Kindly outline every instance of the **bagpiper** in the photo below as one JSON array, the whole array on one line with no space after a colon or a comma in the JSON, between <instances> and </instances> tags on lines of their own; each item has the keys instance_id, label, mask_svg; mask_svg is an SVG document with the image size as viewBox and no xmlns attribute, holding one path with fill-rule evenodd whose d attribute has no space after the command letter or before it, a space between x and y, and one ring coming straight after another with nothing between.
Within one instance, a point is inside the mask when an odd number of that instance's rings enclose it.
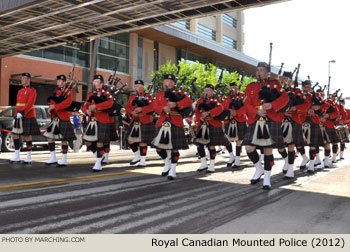
<instances>
[{"instance_id":1,"label":"bagpiper","mask_svg":"<svg viewBox=\"0 0 350 252\"><path fill-rule=\"evenodd\" d=\"M276 147L281 153L284 149L284 143L281 126L281 123L284 117L284 113L278 111L286 106L289 101L288 94L282 90L282 86L278 80L269 80L268 76L270 71L270 66L264 62L259 62L257 66L256 76L260 81L248 85L245 91L244 105L246 109L248 117L248 125L247 132L243 141L243 145L245 145L248 156L254 164L256 171L251 180L251 184L256 184L264 173L263 187L264 191L270 189L271 185L270 177L271 175L271 169L274 164L274 159L272 151ZM258 146L264 147L264 170L262 167L256 148Z\"/></svg>"},{"instance_id":2,"label":"bagpiper","mask_svg":"<svg viewBox=\"0 0 350 252\"><path fill-rule=\"evenodd\" d=\"M303 125L303 133L306 141L309 146L309 157L310 161L307 167L307 173L314 173L315 167L319 164L316 158L319 151L319 147L324 145L324 141L322 131L323 133L323 129L321 126L320 115L327 109L329 105L325 103L323 99L321 94L321 90L317 90L316 92L312 92L312 95L308 96L307 98L312 105L307 111L307 113L301 113L301 116L304 116L305 118ZM307 91L310 84L306 85L304 83L304 91ZM300 167L301 169L304 167Z\"/></svg>"},{"instance_id":3,"label":"bagpiper","mask_svg":"<svg viewBox=\"0 0 350 252\"><path fill-rule=\"evenodd\" d=\"M221 115L224 111L224 107L220 98L214 97L215 90L213 84L207 84L204 89L204 98L198 99L195 110L196 120L196 124L200 127L197 133L194 143L197 144L197 150L200 156L201 160L201 165L197 171L202 171L206 170L206 173L213 173L215 170L215 163L216 151L215 146L223 145L226 146L231 146L230 150L228 149L232 156L233 156L231 143L224 133L223 129L222 120L216 117ZM210 158L210 165L207 164L204 146L208 147Z\"/></svg>"},{"instance_id":4,"label":"bagpiper","mask_svg":"<svg viewBox=\"0 0 350 252\"><path fill-rule=\"evenodd\" d=\"M339 102L337 105L339 109L340 113L340 117L337 123L343 130L342 135L343 135L341 139L340 146L340 153L339 160L343 160L344 158L345 143L348 142L349 142L349 131L347 125L346 127L347 117L347 111L345 108L345 101L342 97L341 99L340 97ZM343 137L344 136L346 137Z\"/></svg>"},{"instance_id":5,"label":"bagpiper","mask_svg":"<svg viewBox=\"0 0 350 252\"><path fill-rule=\"evenodd\" d=\"M154 102L154 109L156 113L160 115L156 124L157 130L157 134L155 138L152 142L152 145L157 148L157 152L164 162L164 168L161 176L168 176L168 180L173 180L176 176L176 167L180 156L179 149L188 149L189 147L185 137L183 117L180 113L186 109L191 108L192 104L192 100L182 91L179 91L175 89L176 80L175 76L171 74L165 74L163 85L166 89L165 91L157 92L156 99ZM183 116L187 118L187 115Z\"/></svg>"},{"instance_id":6,"label":"bagpiper","mask_svg":"<svg viewBox=\"0 0 350 252\"><path fill-rule=\"evenodd\" d=\"M61 146L62 156L61 160L58 164L58 166L67 166L67 162L68 142L76 140L76 138L73 127L70 120L70 112L66 110L72 103L72 94L70 89L66 88L66 80L67 80L65 75L57 75L57 87L55 91L52 96L48 97L49 107L48 112L51 116L51 122L47 128L44 136L48 137L48 143L50 154L50 159L46 164L48 165L57 164L57 161L55 149L55 140L61 140Z\"/></svg>"},{"instance_id":7,"label":"bagpiper","mask_svg":"<svg viewBox=\"0 0 350 252\"><path fill-rule=\"evenodd\" d=\"M40 135L40 129L36 120L36 114L35 110L34 105L36 101L37 93L35 88L30 87L31 77L30 73L22 73L21 77L21 81L22 87L17 94L17 98L16 109L14 115L13 129L12 133L15 149L15 153L14 157L10 159L10 162L20 162L20 135L23 135L26 141L27 151L27 157L23 162L26 164L30 164L32 161L31 157L32 143L32 135Z\"/></svg>"},{"instance_id":8,"label":"bagpiper","mask_svg":"<svg viewBox=\"0 0 350 252\"><path fill-rule=\"evenodd\" d=\"M136 80L134 83L134 89L136 93L135 95L131 95L126 106L126 111L128 115L131 119L130 122L130 126L126 134L126 138L128 141L130 147L134 154L134 158L131 160L130 165L134 165L138 163L138 167L146 167L146 162L147 146L150 145L155 135L155 124L153 120L153 114L154 110L153 103L153 98L151 94L145 92L144 88L144 84L143 80Z\"/></svg>"},{"instance_id":9,"label":"bagpiper","mask_svg":"<svg viewBox=\"0 0 350 252\"><path fill-rule=\"evenodd\" d=\"M305 165L309 161L305 154L305 150L302 150L306 144L303 135L302 127L303 121L300 113L306 113L311 106L311 102L307 99L307 95L306 95L297 87L297 83L295 81L293 87L292 76L292 72L284 72L281 78L282 83L284 83L290 100L291 101L289 109L285 113L285 118L282 124L282 131L285 143L288 149L288 155L287 159L283 168L283 173L285 173L284 179L290 179L294 177L294 161L296 157L295 148L296 146L303 158L302 164L300 165ZM310 88L311 83L305 81L303 85L308 85Z\"/></svg>"},{"instance_id":10,"label":"bagpiper","mask_svg":"<svg viewBox=\"0 0 350 252\"><path fill-rule=\"evenodd\" d=\"M236 81L230 84L230 95L224 100L223 104L225 109L230 111L230 120L225 120L225 130L226 134L231 141L236 143L236 154L233 160L229 159L228 166L233 166L234 169L240 167L240 161L241 149L242 149L241 145L245 135L247 127L247 122L248 118L247 117L246 112L243 101L244 93L240 92L239 91ZM232 144L231 147L232 150Z\"/></svg>"},{"instance_id":11,"label":"bagpiper","mask_svg":"<svg viewBox=\"0 0 350 252\"><path fill-rule=\"evenodd\" d=\"M102 158L104 154L104 144L108 144L110 142L111 130L111 126L109 112L103 111L113 108L113 98L109 91L103 89L104 79L102 75L95 75L93 81L94 91L87 94L86 100L82 110L83 110L83 113L89 116L89 123L86 129L85 134L83 138L86 142L86 144L94 154L96 151L96 159L94 167L92 169L93 172L98 172L102 171Z\"/></svg>"},{"instance_id":12,"label":"bagpiper","mask_svg":"<svg viewBox=\"0 0 350 252\"><path fill-rule=\"evenodd\" d=\"M338 150L338 143L340 142L339 137L336 131L335 126L336 121L340 115L340 112L338 107L335 101L336 96L337 95L333 94L326 100L326 104L328 104L328 108L327 109L323 114L320 119L322 124L323 124L325 130L324 135L324 139L326 143L324 153L325 151L324 167L327 168L334 166L331 164L336 163L336 158ZM330 144L332 144L332 160L330 160L330 148L331 148Z\"/></svg>"}]
</instances>

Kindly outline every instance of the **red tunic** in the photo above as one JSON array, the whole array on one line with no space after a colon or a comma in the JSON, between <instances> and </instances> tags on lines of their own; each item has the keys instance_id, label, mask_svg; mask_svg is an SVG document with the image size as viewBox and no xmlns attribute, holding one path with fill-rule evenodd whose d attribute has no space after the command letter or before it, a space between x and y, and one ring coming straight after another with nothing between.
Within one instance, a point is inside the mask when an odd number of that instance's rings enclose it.
<instances>
[{"instance_id":1,"label":"red tunic","mask_svg":"<svg viewBox=\"0 0 350 252\"><path fill-rule=\"evenodd\" d=\"M243 106L237 110L236 111L236 116L234 116L234 119L238 122L244 122L248 120L246 113L246 108L247 107ZM229 110L230 109L229 106L232 100L230 96L229 96L224 100L223 105L225 110ZM238 99L243 99L244 95L243 93L239 93L239 94L234 95L233 99L240 98ZM227 124L229 123L228 119L226 122L225 120L225 124Z\"/></svg>"},{"instance_id":2,"label":"red tunic","mask_svg":"<svg viewBox=\"0 0 350 252\"><path fill-rule=\"evenodd\" d=\"M245 93L245 98L244 105L246 109L248 116L248 124L253 124L259 118L258 111L258 107L262 105L262 103L259 98L259 92L261 89L261 83L259 82L257 83L252 83L247 86ZM272 109L266 111L267 117L274 121L281 122L284 118L284 113L276 111L281 109L287 105L289 98L287 92L282 92L279 98L271 102L272 106ZM276 83L277 85L276 89L279 93L282 87L279 81L273 80L270 83L270 89L271 91ZM266 79L262 85L267 86L267 80Z\"/></svg>"},{"instance_id":3,"label":"red tunic","mask_svg":"<svg viewBox=\"0 0 350 252\"><path fill-rule=\"evenodd\" d=\"M338 117L339 117L340 113L339 109L336 103L330 100L329 100L325 102L329 104L329 107L331 107L335 110L333 111L335 112L327 113L329 116L326 121L327 122L323 123L326 127L331 128L335 128L335 122ZM333 119L335 120L330 120Z\"/></svg>"},{"instance_id":4,"label":"red tunic","mask_svg":"<svg viewBox=\"0 0 350 252\"><path fill-rule=\"evenodd\" d=\"M219 98L215 98L211 97L212 98L208 98L205 103L208 104L213 102L216 103L216 106L208 112L210 112L210 115L208 116L206 121L211 125L214 127L220 127L222 126L222 122L220 120L216 120L212 118L215 117L219 115L224 111L224 107ZM202 98L197 101L195 110L197 126L202 124L201 120L200 122L201 112L205 112L203 111L199 111L198 106L200 105L199 104L203 103L204 99Z\"/></svg>"},{"instance_id":5,"label":"red tunic","mask_svg":"<svg viewBox=\"0 0 350 252\"><path fill-rule=\"evenodd\" d=\"M24 111L24 117L29 118L34 118L36 117L36 113L34 107L35 101L36 103L36 98L37 94L35 89L30 87L26 87L21 89L20 89L17 94L17 101L15 113L14 117L15 116L16 117L18 112L20 111Z\"/></svg>"},{"instance_id":6,"label":"red tunic","mask_svg":"<svg viewBox=\"0 0 350 252\"><path fill-rule=\"evenodd\" d=\"M142 115L138 117L140 122L143 124L147 124L152 122L153 120L153 114L147 114L154 111L153 96L147 93L143 93L145 94L141 94L141 96L145 96L148 101L149 104L146 106L141 107L142 109L140 113L137 114ZM131 123L136 119L134 118L133 118L131 114L137 107L137 105L133 106L132 103L132 101L138 96L134 95L131 95L126 106L126 111L128 115L131 119L130 123Z\"/></svg>"},{"instance_id":7,"label":"red tunic","mask_svg":"<svg viewBox=\"0 0 350 252\"><path fill-rule=\"evenodd\" d=\"M83 113L86 114L87 109L88 111L89 106L95 104L96 106L96 111L91 115L94 116L98 122L103 123L111 123L109 114L105 112L101 111L103 110L111 108L113 105L113 99L109 92L104 90L96 90L97 94L101 96L105 96L106 100L102 103L98 103L96 104L93 99L90 104L88 101L90 96L91 96L95 93L91 92L87 95L85 103L82 109Z\"/></svg>"},{"instance_id":8,"label":"red tunic","mask_svg":"<svg viewBox=\"0 0 350 252\"><path fill-rule=\"evenodd\" d=\"M68 91L69 93L69 94L66 99L61 102L56 104L55 102L51 100L50 105L54 105L55 106L53 111L51 113L51 117L53 118L57 116L62 120L70 120L70 112L64 110L67 108L71 105L72 101L72 93ZM57 89L55 93L55 94L58 98L64 90L65 89Z\"/></svg>"},{"instance_id":9,"label":"red tunic","mask_svg":"<svg viewBox=\"0 0 350 252\"><path fill-rule=\"evenodd\" d=\"M181 100L177 102L177 106L178 110L175 108L170 109L173 111L169 114L165 113L163 110L164 107L167 106L167 98L165 98L165 91L157 92L156 99L154 102L154 110L157 114L161 115L160 116L157 122L157 127L161 127L161 126L166 119L169 118L171 123L178 127L182 127L184 126L182 117L178 112L179 109L180 110L184 109L188 107L192 106L192 101L187 95ZM182 90L181 95L185 94ZM179 91L175 91L177 95Z\"/></svg>"},{"instance_id":10,"label":"red tunic","mask_svg":"<svg viewBox=\"0 0 350 252\"><path fill-rule=\"evenodd\" d=\"M310 99L308 97L310 96L305 97L305 95L300 89L296 88L295 91L294 97L296 97L299 93L300 95L300 99L303 99L304 101L302 104L294 106L296 107L296 111L294 111L291 113L291 117L293 121L298 123L299 124L303 124L306 118L306 114L309 108L310 109L312 105L312 104Z\"/></svg>"}]
</instances>

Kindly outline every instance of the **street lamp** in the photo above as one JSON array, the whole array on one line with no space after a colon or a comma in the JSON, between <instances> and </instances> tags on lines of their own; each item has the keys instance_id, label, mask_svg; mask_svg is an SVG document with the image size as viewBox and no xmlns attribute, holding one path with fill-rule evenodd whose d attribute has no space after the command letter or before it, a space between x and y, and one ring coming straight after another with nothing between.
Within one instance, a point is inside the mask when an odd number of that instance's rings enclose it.
<instances>
[{"instance_id":1,"label":"street lamp","mask_svg":"<svg viewBox=\"0 0 350 252\"><path fill-rule=\"evenodd\" d=\"M328 86L327 93L327 97L329 97L330 87L330 78L331 80L330 71L330 63L334 63L337 61L333 60L329 60L328 63Z\"/></svg>"}]
</instances>

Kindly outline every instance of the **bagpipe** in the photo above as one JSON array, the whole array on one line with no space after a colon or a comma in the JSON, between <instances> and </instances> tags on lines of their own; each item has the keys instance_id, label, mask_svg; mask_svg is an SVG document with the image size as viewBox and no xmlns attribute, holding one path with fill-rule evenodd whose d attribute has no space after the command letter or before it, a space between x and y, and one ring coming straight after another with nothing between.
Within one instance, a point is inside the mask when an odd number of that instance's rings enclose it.
<instances>
[{"instance_id":1,"label":"bagpipe","mask_svg":"<svg viewBox=\"0 0 350 252\"><path fill-rule=\"evenodd\" d=\"M237 110L244 106L243 98L243 94L241 93L240 92L242 84L244 77L244 73L243 71L241 77L240 82L237 93L235 94L233 90L230 90L230 94L229 95L231 99L231 101L229 105L229 109L232 109Z\"/></svg>"},{"instance_id":2,"label":"bagpipe","mask_svg":"<svg viewBox=\"0 0 350 252\"><path fill-rule=\"evenodd\" d=\"M56 96L56 93L59 88L56 88L55 92L50 96L46 99L49 104L53 101L56 104L62 103L65 99L66 100L71 93L74 88L75 88L76 93L80 93L77 85L77 81L74 79L75 63L73 63L73 65L72 69L68 75L68 80L66 86L62 90L59 96ZM77 101L72 101L72 102L69 107L68 107L63 110L71 112L79 111L82 105L82 103Z\"/></svg>"},{"instance_id":3,"label":"bagpipe","mask_svg":"<svg viewBox=\"0 0 350 252\"><path fill-rule=\"evenodd\" d=\"M312 100L312 105L322 106L325 102L321 94L322 93L324 92L327 86L325 84L323 88L320 87L316 92L315 89L318 86L320 86L318 82L312 87L311 94L311 98L312 96L311 102ZM322 112L319 110L315 110L315 114L317 114L319 116L324 116L322 115L326 112Z\"/></svg>"},{"instance_id":4,"label":"bagpipe","mask_svg":"<svg viewBox=\"0 0 350 252\"><path fill-rule=\"evenodd\" d=\"M180 85L178 85L178 80L176 84L178 91L177 91L174 89L166 89L164 95L167 101L176 102L178 102L185 98L187 96L185 91L182 89L184 89L184 85L186 81L187 77L185 76L181 81ZM190 106L181 110L180 111L177 107L176 109L180 115L184 118L191 117L193 114L194 113L193 108L194 107Z\"/></svg>"},{"instance_id":5,"label":"bagpipe","mask_svg":"<svg viewBox=\"0 0 350 252\"><path fill-rule=\"evenodd\" d=\"M117 103L119 93L128 85L127 83L123 83L116 73L119 65L119 59L116 64L116 66L113 73L111 73L108 79L106 84L104 84L103 89L105 91L100 94L98 94L96 90L93 93L89 98L88 101L90 104L93 100L95 104L97 104L102 103L110 99L113 99L113 105L109 108L101 111L109 114L109 116L118 116L120 115L121 105ZM123 85L120 87L118 87L118 83L120 83Z\"/></svg>"},{"instance_id":6,"label":"bagpipe","mask_svg":"<svg viewBox=\"0 0 350 252\"><path fill-rule=\"evenodd\" d=\"M328 100L330 101L328 101L330 105L326 111L325 112L325 113L330 114L335 112L336 101L334 101L330 99ZM335 98L334 99L334 100L338 98L338 94L340 90L339 88L338 90L335 90L337 91L330 96ZM329 118L327 119L335 123L337 119L338 118L334 118L332 119Z\"/></svg>"},{"instance_id":7,"label":"bagpipe","mask_svg":"<svg viewBox=\"0 0 350 252\"><path fill-rule=\"evenodd\" d=\"M215 86L215 90L219 97L213 96L215 97L208 98L210 97L205 96L201 103L198 106L198 110L201 112L205 112L209 111L213 109L217 106L220 105L223 100L224 95L226 91L227 85L223 85L222 83L223 73L224 69L222 69L218 81L217 85ZM230 116L230 111L228 110L223 110L223 112L217 116L212 119L223 121L228 120L229 120Z\"/></svg>"}]
</instances>

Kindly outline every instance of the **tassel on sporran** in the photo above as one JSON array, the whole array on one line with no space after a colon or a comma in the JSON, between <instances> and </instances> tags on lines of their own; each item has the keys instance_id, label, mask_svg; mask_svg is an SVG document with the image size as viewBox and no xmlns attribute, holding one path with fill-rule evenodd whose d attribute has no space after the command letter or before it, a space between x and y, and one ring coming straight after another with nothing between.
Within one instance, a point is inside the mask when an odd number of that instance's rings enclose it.
<instances>
[{"instance_id":1,"label":"tassel on sporran","mask_svg":"<svg viewBox=\"0 0 350 252\"><path fill-rule=\"evenodd\" d=\"M229 124L228 129L227 136L231 142L235 142L239 140L238 135L238 129L237 125L238 125L236 120L231 120Z\"/></svg>"},{"instance_id":2,"label":"tassel on sporran","mask_svg":"<svg viewBox=\"0 0 350 252\"><path fill-rule=\"evenodd\" d=\"M252 144L259 146L269 146L273 145L274 142L272 141L268 125L266 119L265 119L261 117L257 120L253 135L252 142Z\"/></svg>"},{"instance_id":3,"label":"tassel on sporran","mask_svg":"<svg viewBox=\"0 0 350 252\"><path fill-rule=\"evenodd\" d=\"M48 125L44 134L43 135L48 138L56 140L58 140L62 138L62 134L60 134L59 123L59 118L55 117Z\"/></svg>"},{"instance_id":4,"label":"tassel on sporran","mask_svg":"<svg viewBox=\"0 0 350 252\"><path fill-rule=\"evenodd\" d=\"M89 123L86 129L85 133L83 137L84 140L90 142L96 142L98 139L98 127L97 122L95 118L92 118Z\"/></svg>"},{"instance_id":5,"label":"tassel on sporran","mask_svg":"<svg viewBox=\"0 0 350 252\"><path fill-rule=\"evenodd\" d=\"M292 123L288 120L284 120L281 126L283 135L284 143L287 144L291 144L293 140L292 135Z\"/></svg>"},{"instance_id":6,"label":"tassel on sporran","mask_svg":"<svg viewBox=\"0 0 350 252\"><path fill-rule=\"evenodd\" d=\"M195 142L201 144L205 145L209 143L210 142L209 135L209 128L207 123L203 123L198 131L197 135L196 136Z\"/></svg>"},{"instance_id":7,"label":"tassel on sporran","mask_svg":"<svg viewBox=\"0 0 350 252\"><path fill-rule=\"evenodd\" d=\"M14 121L12 132L12 133L17 134L22 134L23 132L23 122L22 117L20 118L15 118Z\"/></svg>"},{"instance_id":8,"label":"tassel on sporran","mask_svg":"<svg viewBox=\"0 0 350 252\"><path fill-rule=\"evenodd\" d=\"M307 144L308 145L310 145L311 141L311 127L310 123L304 123L302 126L303 137Z\"/></svg>"},{"instance_id":9,"label":"tassel on sporran","mask_svg":"<svg viewBox=\"0 0 350 252\"><path fill-rule=\"evenodd\" d=\"M171 123L167 121L165 121L162 125L157 135L152 142L153 145L158 148L168 150L172 150L173 148L172 142L171 139Z\"/></svg>"},{"instance_id":10,"label":"tassel on sporran","mask_svg":"<svg viewBox=\"0 0 350 252\"><path fill-rule=\"evenodd\" d=\"M128 137L128 141L133 142L137 142L137 143L141 142L141 126L139 121L134 121L133 126L131 130L131 132Z\"/></svg>"}]
</instances>

